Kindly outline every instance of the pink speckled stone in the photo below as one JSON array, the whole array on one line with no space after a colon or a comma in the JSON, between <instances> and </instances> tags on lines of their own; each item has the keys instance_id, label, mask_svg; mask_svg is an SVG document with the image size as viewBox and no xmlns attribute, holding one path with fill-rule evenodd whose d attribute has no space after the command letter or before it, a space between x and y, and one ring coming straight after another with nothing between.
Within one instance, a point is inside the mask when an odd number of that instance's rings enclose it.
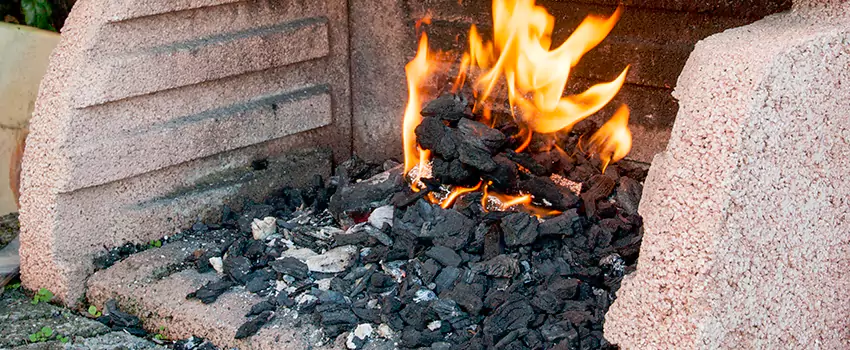
<instances>
[{"instance_id":1,"label":"pink speckled stone","mask_svg":"<svg viewBox=\"0 0 850 350\"><path fill-rule=\"evenodd\" d=\"M850 349L850 278L846 277L850 260L850 50L850 7L842 1L812 1L795 5L794 10L709 37L698 44L679 79L675 94L680 100L680 108L668 148L654 159L644 190L640 211L645 219L645 234L636 273L626 278L606 318L605 337L625 349Z\"/></svg>"}]
</instances>

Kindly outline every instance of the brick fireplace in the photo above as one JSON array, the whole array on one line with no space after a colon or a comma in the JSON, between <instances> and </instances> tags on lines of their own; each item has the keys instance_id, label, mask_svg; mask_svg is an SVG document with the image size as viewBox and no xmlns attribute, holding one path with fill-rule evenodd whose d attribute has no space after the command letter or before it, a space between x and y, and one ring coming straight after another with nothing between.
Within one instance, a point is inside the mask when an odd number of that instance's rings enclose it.
<instances>
[{"instance_id":1,"label":"brick fireplace","mask_svg":"<svg viewBox=\"0 0 850 350\"><path fill-rule=\"evenodd\" d=\"M79 0L70 16L42 86L24 162L21 254L23 281L30 288L48 287L67 304L76 304L85 297L87 279L93 271L92 256L97 252L129 242L148 242L220 213L208 209L228 204L238 208L245 199L258 200L280 186L305 184L314 174L328 176L333 166L355 153L374 162L401 156L401 116L407 99L403 67L415 52L414 21L430 13L433 20L427 29L437 50L462 50L469 24L487 25L490 11L489 1L328 0L324 1L230 0ZM673 127L678 115L695 124L702 121L692 109L680 111L678 102L709 88L700 84L701 59L710 60L709 49L722 50L722 45L708 47L688 61L699 41L730 28L745 26L771 14L791 10L791 0L627 1L623 17L610 36L577 66L571 90L612 79L628 63L632 67L617 101L632 107L631 127L635 141L630 160L647 163L667 148L664 165L682 164L667 145L673 133L673 147L684 147L685 126ZM583 1L539 1L558 18L554 41L562 40L589 13L609 14L616 8L617 1L587 0ZM679 175L667 167L654 169L650 179L662 184ZM648 311L628 309L622 321ZM656 205L663 200L650 196Z\"/></svg>"}]
</instances>

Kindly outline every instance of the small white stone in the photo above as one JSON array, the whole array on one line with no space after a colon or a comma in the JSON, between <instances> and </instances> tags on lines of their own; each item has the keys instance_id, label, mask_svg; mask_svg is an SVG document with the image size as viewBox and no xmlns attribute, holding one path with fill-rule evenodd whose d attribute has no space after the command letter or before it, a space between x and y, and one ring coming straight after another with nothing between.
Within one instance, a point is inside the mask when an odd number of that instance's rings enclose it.
<instances>
[{"instance_id":1,"label":"small white stone","mask_svg":"<svg viewBox=\"0 0 850 350\"><path fill-rule=\"evenodd\" d=\"M382 338L388 339L392 337L394 333L390 327L385 323L382 323L382 324L378 326L377 333L378 336Z\"/></svg>"},{"instance_id":2,"label":"small white stone","mask_svg":"<svg viewBox=\"0 0 850 350\"><path fill-rule=\"evenodd\" d=\"M321 279L316 281L315 283L317 284L318 289L325 291L326 291L330 289L330 285L332 278L324 278L326 279Z\"/></svg>"},{"instance_id":3,"label":"small white stone","mask_svg":"<svg viewBox=\"0 0 850 350\"><path fill-rule=\"evenodd\" d=\"M344 271L354 263L359 252L358 248L351 245L334 248L322 254L309 257L304 261L307 265L310 271L324 273L338 273Z\"/></svg>"},{"instance_id":4,"label":"small white stone","mask_svg":"<svg viewBox=\"0 0 850 350\"><path fill-rule=\"evenodd\" d=\"M262 220L256 219L252 222L251 227L254 240L259 240L263 241L270 236L276 233L277 227L276 222L276 218L272 217L267 217Z\"/></svg>"},{"instance_id":5,"label":"small white stone","mask_svg":"<svg viewBox=\"0 0 850 350\"><path fill-rule=\"evenodd\" d=\"M367 308L372 309L378 309L380 308L380 304L379 304L377 299L371 299L366 303Z\"/></svg>"},{"instance_id":6,"label":"small white stone","mask_svg":"<svg viewBox=\"0 0 850 350\"><path fill-rule=\"evenodd\" d=\"M371 335L373 331L373 329L372 325L368 323L363 323L365 324L359 324L356 328L353 333L354 335L355 336L361 339L365 339Z\"/></svg>"},{"instance_id":7,"label":"small white stone","mask_svg":"<svg viewBox=\"0 0 850 350\"><path fill-rule=\"evenodd\" d=\"M209 258L209 262L212 266L214 270L218 272L219 274L223 274L223 261L221 257L211 257L213 258Z\"/></svg>"},{"instance_id":8,"label":"small white stone","mask_svg":"<svg viewBox=\"0 0 850 350\"><path fill-rule=\"evenodd\" d=\"M442 324L441 325L441 321L437 320L428 324L427 326L429 330L434 331L441 328Z\"/></svg>"},{"instance_id":9,"label":"small white stone","mask_svg":"<svg viewBox=\"0 0 850 350\"><path fill-rule=\"evenodd\" d=\"M369 216L368 221L372 226L379 229L383 228L384 223L389 224L391 227L393 224L394 210L394 206L390 205L386 205L375 209Z\"/></svg>"},{"instance_id":10,"label":"small white stone","mask_svg":"<svg viewBox=\"0 0 850 350\"><path fill-rule=\"evenodd\" d=\"M275 290L277 290L279 292L283 291L289 287L289 284L284 281L280 280L276 280L278 281L275 281Z\"/></svg>"}]
</instances>

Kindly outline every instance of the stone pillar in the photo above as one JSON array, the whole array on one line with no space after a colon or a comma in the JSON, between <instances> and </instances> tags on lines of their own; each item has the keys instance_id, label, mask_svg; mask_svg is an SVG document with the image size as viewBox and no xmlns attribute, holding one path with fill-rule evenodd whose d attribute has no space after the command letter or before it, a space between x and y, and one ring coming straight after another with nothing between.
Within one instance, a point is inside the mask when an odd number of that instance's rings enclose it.
<instances>
[{"instance_id":1,"label":"stone pillar","mask_svg":"<svg viewBox=\"0 0 850 350\"><path fill-rule=\"evenodd\" d=\"M850 7L842 1L811 1L797 3L792 11L765 18L755 23L711 36L696 45L678 81L675 94L681 104L667 151L655 157L645 186L640 211L645 220L645 233L636 272L626 278L606 318L605 336L625 349L837 349L850 347L850 279L846 275L850 257L850 85Z\"/></svg>"},{"instance_id":2,"label":"stone pillar","mask_svg":"<svg viewBox=\"0 0 850 350\"><path fill-rule=\"evenodd\" d=\"M23 164L22 230L21 235L22 280L28 288L48 288L68 304L75 304L84 294L84 281L93 271L93 255L126 242L145 242L171 234L199 220L216 216L224 202L239 206L244 198L259 199L283 185L305 183L313 174L329 175L332 159L341 160L350 156L350 127L347 4L345 0L300 1L250 0L79 0L68 19L39 94Z\"/></svg>"}]
</instances>

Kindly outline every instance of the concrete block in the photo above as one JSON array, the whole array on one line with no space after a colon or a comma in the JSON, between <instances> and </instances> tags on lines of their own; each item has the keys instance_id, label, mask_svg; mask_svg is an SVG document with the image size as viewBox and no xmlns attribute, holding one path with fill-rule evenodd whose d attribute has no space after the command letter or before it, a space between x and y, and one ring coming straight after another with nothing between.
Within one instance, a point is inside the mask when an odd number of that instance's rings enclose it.
<instances>
[{"instance_id":1,"label":"concrete block","mask_svg":"<svg viewBox=\"0 0 850 350\"><path fill-rule=\"evenodd\" d=\"M349 90L347 3L341 0L302 2L201 0L193 1L127 1L79 0L67 21L38 97L23 165L23 182L21 247L22 281L29 288L49 287L64 303L75 304L84 296L84 283L93 270L92 257L100 251L129 242L142 242L168 235L199 220L216 218L223 203L239 208L244 198L258 200L281 186L306 184L314 175L329 176L333 162L349 158L351 152ZM253 160L268 159L267 168L252 169Z\"/></svg>"},{"instance_id":2,"label":"concrete block","mask_svg":"<svg viewBox=\"0 0 850 350\"><path fill-rule=\"evenodd\" d=\"M844 276L850 260L850 237L846 228L850 220L850 178L846 170L850 165L850 91L845 87L850 81L850 17L847 5L799 6L789 13L770 16L753 24L714 35L697 44L680 77L675 93L681 105L667 150L655 158L646 182L639 212L643 215L645 233L636 272L624 280L615 302L606 316L605 337L625 349L841 349L850 347L850 281Z\"/></svg>"}]
</instances>

